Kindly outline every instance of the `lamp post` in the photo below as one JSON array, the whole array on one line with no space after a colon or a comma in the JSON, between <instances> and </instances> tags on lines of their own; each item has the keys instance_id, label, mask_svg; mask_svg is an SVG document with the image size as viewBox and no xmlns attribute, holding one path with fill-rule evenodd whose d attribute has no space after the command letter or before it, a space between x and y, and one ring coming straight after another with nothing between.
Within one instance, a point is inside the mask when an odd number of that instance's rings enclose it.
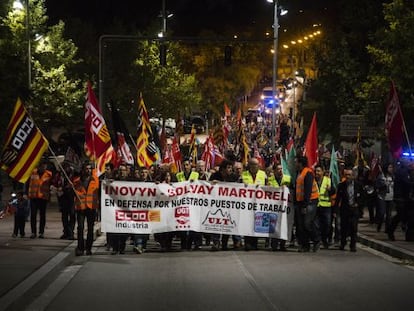
<instances>
[{"instance_id":1,"label":"lamp post","mask_svg":"<svg viewBox=\"0 0 414 311\"><path fill-rule=\"evenodd\" d=\"M276 128L275 101L276 96L277 66L277 62L278 40L278 29L279 25L278 20L278 0L267 0L267 2L274 4L274 12L273 35L274 33L273 40L273 49L274 53L273 53L272 84L272 95L274 102L272 106L272 121L271 142L271 148L274 154L276 150L275 141Z\"/></svg>"}]
</instances>

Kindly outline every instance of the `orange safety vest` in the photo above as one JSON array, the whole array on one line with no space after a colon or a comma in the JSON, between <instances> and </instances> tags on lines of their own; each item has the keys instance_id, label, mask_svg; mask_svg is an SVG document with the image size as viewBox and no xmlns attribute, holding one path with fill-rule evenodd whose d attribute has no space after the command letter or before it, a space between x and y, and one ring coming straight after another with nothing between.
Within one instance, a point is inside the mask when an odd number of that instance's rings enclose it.
<instances>
[{"instance_id":1,"label":"orange safety vest","mask_svg":"<svg viewBox=\"0 0 414 311\"><path fill-rule=\"evenodd\" d=\"M37 169L35 169L32 174L30 178L28 194L29 199L39 198L40 199L49 200L50 198L50 187L52 175L52 172L48 170L45 170L42 175L43 176L40 176Z\"/></svg>"},{"instance_id":2,"label":"orange safety vest","mask_svg":"<svg viewBox=\"0 0 414 311\"><path fill-rule=\"evenodd\" d=\"M309 172L313 175L313 171L309 168L305 167L297 178L296 181L296 201L301 202L305 201L304 200L304 182L306 174ZM312 189L310 200L318 199L319 195L318 187L315 178L313 178Z\"/></svg>"},{"instance_id":3,"label":"orange safety vest","mask_svg":"<svg viewBox=\"0 0 414 311\"><path fill-rule=\"evenodd\" d=\"M78 210L93 209L97 209L99 205L99 195L98 197L99 189L99 180L94 169L93 169L91 178L88 186L86 190L83 185L80 177L76 177L73 182L75 190L77 195L75 198L75 209Z\"/></svg>"}]
</instances>

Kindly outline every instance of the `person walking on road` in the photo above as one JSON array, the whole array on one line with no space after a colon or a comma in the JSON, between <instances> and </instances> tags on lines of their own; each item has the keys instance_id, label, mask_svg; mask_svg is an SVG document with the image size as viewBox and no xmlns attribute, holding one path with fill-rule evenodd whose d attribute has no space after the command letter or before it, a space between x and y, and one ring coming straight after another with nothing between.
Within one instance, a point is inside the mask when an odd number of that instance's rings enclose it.
<instances>
[{"instance_id":1,"label":"person walking on road","mask_svg":"<svg viewBox=\"0 0 414 311\"><path fill-rule=\"evenodd\" d=\"M236 182L233 173L233 163L225 158L220 164L218 172L213 173L210 177L210 183L215 184L221 182ZM213 244L211 248L212 251L218 251L220 248L220 235L221 237L221 250L228 250L228 242L230 235L226 234L213 233L211 235Z\"/></svg>"},{"instance_id":2,"label":"person walking on road","mask_svg":"<svg viewBox=\"0 0 414 311\"><path fill-rule=\"evenodd\" d=\"M84 163L82 170L78 176L75 176L73 182L75 190L75 207L77 218L77 240L78 244L75 252L76 256L82 256L86 250L86 255L92 255L91 251L94 237L94 223L96 218L96 214L99 204L99 180L95 170L90 163ZM84 231L85 219L87 222L87 237L85 242L84 235Z\"/></svg>"},{"instance_id":3,"label":"person walking on road","mask_svg":"<svg viewBox=\"0 0 414 311\"><path fill-rule=\"evenodd\" d=\"M259 168L259 160L256 158L251 158L248 163L248 169L242 172L242 182L246 185L254 185L263 186L267 184L267 176L265 172ZM258 238L251 236L245 236L245 251L254 250L258 250Z\"/></svg>"},{"instance_id":4,"label":"person walking on road","mask_svg":"<svg viewBox=\"0 0 414 311\"><path fill-rule=\"evenodd\" d=\"M345 181L338 184L337 194L335 204L335 213L339 213L341 221L341 240L340 249L344 250L347 243L347 237L350 236L350 252L356 252L356 244L358 228L358 224L360 213L360 207L363 202L363 198L364 194L363 185L355 179L356 177L356 171L348 168L344 170Z\"/></svg>"},{"instance_id":5,"label":"person walking on road","mask_svg":"<svg viewBox=\"0 0 414 311\"><path fill-rule=\"evenodd\" d=\"M202 233L194 231L181 231L179 233L181 241L181 249L191 250L192 244L194 244L193 250L200 250L202 243ZM183 162L183 170L176 174L176 178L178 182L199 180L200 174L192 169L191 163L189 158L185 158Z\"/></svg>"},{"instance_id":6,"label":"person walking on road","mask_svg":"<svg viewBox=\"0 0 414 311\"><path fill-rule=\"evenodd\" d=\"M393 204L394 196L394 166L391 164L389 164L384 167L384 170L381 170L376 180L377 204L376 218L377 224L377 232L380 232L385 219L385 232L388 233L389 228L391 221L391 214L394 203Z\"/></svg>"},{"instance_id":7,"label":"person walking on road","mask_svg":"<svg viewBox=\"0 0 414 311\"><path fill-rule=\"evenodd\" d=\"M46 223L46 211L47 205L50 199L50 188L52 176L52 172L47 169L47 162L42 159L38 166L31 175L29 183L28 196L30 200L31 228L31 234L30 238L32 239L36 238L37 228L37 215L39 211L39 238L44 238L44 231Z\"/></svg>"},{"instance_id":8,"label":"person walking on road","mask_svg":"<svg viewBox=\"0 0 414 311\"><path fill-rule=\"evenodd\" d=\"M317 228L319 231L321 240L324 248L327 249L329 248L329 242L328 242L331 224L332 222L332 210L331 197L336 191L331 182L331 178L325 174L324 168L320 165L315 166L315 177L318 187L319 194L316 219L317 223Z\"/></svg>"},{"instance_id":9,"label":"person walking on road","mask_svg":"<svg viewBox=\"0 0 414 311\"><path fill-rule=\"evenodd\" d=\"M283 174L283 169L281 164L279 163L275 163L271 166L272 170L269 175L268 173L268 185L274 187L281 187L285 186L290 187L291 185L291 177L287 175ZM271 238L270 240L270 244L273 252L278 250L282 251L286 251L286 240L279 239L275 238Z\"/></svg>"},{"instance_id":10,"label":"person walking on road","mask_svg":"<svg viewBox=\"0 0 414 311\"><path fill-rule=\"evenodd\" d=\"M296 167L298 174L296 179L295 204L296 202L295 211L297 214L297 230L298 240L300 245L299 252L310 252L310 242L312 239L313 245L313 252L318 252L320 245L320 240L316 225L316 220L317 206L319 195L317 184L312 170L308 166L308 159L304 156L296 156Z\"/></svg>"},{"instance_id":11,"label":"person walking on road","mask_svg":"<svg viewBox=\"0 0 414 311\"><path fill-rule=\"evenodd\" d=\"M56 192L60 213L61 211L61 218L63 230L63 233L60 239L74 240L75 217L74 198L74 191L72 185L70 181L73 177L73 170L71 166L67 162L63 162L60 169L53 178L51 189L52 191ZM62 170L65 170L64 174Z\"/></svg>"},{"instance_id":12,"label":"person walking on road","mask_svg":"<svg viewBox=\"0 0 414 311\"><path fill-rule=\"evenodd\" d=\"M28 213L28 202L26 198L25 200L24 193L21 191L17 192L16 197L13 204L15 209L14 212L14 224L13 237L17 237L19 233L21 238L25 237L25 227L26 217Z\"/></svg>"},{"instance_id":13,"label":"person walking on road","mask_svg":"<svg viewBox=\"0 0 414 311\"><path fill-rule=\"evenodd\" d=\"M397 164L395 175L394 186L394 200L396 211L396 215L393 216L391 220L388 232L388 238L392 241L396 240L395 239L394 233L399 223L401 223L403 228L405 227L407 220L407 206L410 199L411 185L412 187L411 181L410 172L408 167L404 160L400 160Z\"/></svg>"}]
</instances>

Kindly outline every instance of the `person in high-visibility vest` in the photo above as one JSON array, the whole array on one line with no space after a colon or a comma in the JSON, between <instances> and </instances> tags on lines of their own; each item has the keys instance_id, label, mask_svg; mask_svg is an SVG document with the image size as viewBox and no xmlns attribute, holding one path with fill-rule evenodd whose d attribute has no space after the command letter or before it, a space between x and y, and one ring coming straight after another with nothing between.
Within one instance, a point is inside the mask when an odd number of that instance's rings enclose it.
<instances>
[{"instance_id":1,"label":"person in high-visibility vest","mask_svg":"<svg viewBox=\"0 0 414 311\"><path fill-rule=\"evenodd\" d=\"M288 175L283 174L283 169L281 164L279 163L274 163L272 167L272 171L268 176L268 185L274 187L281 187L285 186L290 187L291 185L291 177ZM271 238L273 239L270 239L270 244L273 252L274 251L280 250L282 251L286 251L286 240L279 239L275 238ZM265 240L268 241L268 239Z\"/></svg>"},{"instance_id":2,"label":"person in high-visibility vest","mask_svg":"<svg viewBox=\"0 0 414 311\"><path fill-rule=\"evenodd\" d=\"M84 163L81 173L74 177L73 181L75 192L75 207L77 218L77 240L78 244L75 250L75 254L79 256L83 255L86 250L86 255L92 255L91 251L94 237L94 224L96 217L96 213L99 206L99 179L95 171L90 163ZM84 228L85 218L87 222L87 237L85 242L84 235Z\"/></svg>"},{"instance_id":3,"label":"person in high-visibility vest","mask_svg":"<svg viewBox=\"0 0 414 311\"><path fill-rule=\"evenodd\" d=\"M47 169L48 165L46 161L42 160L34 171L31 175L29 183L28 195L30 208L31 230L31 234L30 238L32 239L36 238L37 226L37 213L39 210L39 238L44 238L44 232L46 221L46 211L47 205L50 199L50 189L52 178L52 172Z\"/></svg>"},{"instance_id":4,"label":"person in high-visibility vest","mask_svg":"<svg viewBox=\"0 0 414 311\"><path fill-rule=\"evenodd\" d=\"M202 243L202 233L194 231L180 231L179 234L181 241L181 249L185 249L190 250L194 242L194 246L193 250L200 250ZM190 159L186 158L183 162L183 170L177 173L176 176L178 182L189 181L194 181L199 179L199 173L193 170L191 164Z\"/></svg>"},{"instance_id":5,"label":"person in high-visibility vest","mask_svg":"<svg viewBox=\"0 0 414 311\"><path fill-rule=\"evenodd\" d=\"M295 211L297 214L297 232L298 240L300 245L299 252L310 252L310 239L313 243L313 251L315 252L319 250L320 244L319 234L318 233L315 220L316 216L319 193L312 169L308 167L308 160L306 156L297 156L295 160L296 168L298 173L295 184Z\"/></svg>"},{"instance_id":6,"label":"person in high-visibility vest","mask_svg":"<svg viewBox=\"0 0 414 311\"><path fill-rule=\"evenodd\" d=\"M315 168L315 179L317 183L319 193L317 213L317 226L319 230L322 243L325 249L329 249L329 243L328 241L331 227L332 219L332 203L331 196L335 193L335 189L331 183L331 179L326 173L321 165L317 165Z\"/></svg>"},{"instance_id":7,"label":"person in high-visibility vest","mask_svg":"<svg viewBox=\"0 0 414 311\"><path fill-rule=\"evenodd\" d=\"M199 178L199 173L195 171L192 170L191 162L187 159L183 161L183 170L175 174L178 182L187 181L187 180L190 181L198 180Z\"/></svg>"},{"instance_id":8,"label":"person in high-visibility vest","mask_svg":"<svg viewBox=\"0 0 414 311\"><path fill-rule=\"evenodd\" d=\"M257 158L251 158L248 163L248 169L242 172L242 182L246 185L259 185L263 186L267 184L267 176L265 172L259 168L259 162ZM245 251L254 250L258 250L258 238L250 236L245 236Z\"/></svg>"}]
</instances>

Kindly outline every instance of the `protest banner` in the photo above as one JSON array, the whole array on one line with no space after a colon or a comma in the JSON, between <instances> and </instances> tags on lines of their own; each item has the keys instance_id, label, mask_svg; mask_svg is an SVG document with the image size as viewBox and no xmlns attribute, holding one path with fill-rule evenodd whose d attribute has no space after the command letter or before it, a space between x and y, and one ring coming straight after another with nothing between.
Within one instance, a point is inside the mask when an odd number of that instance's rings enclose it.
<instances>
[{"instance_id":1,"label":"protest banner","mask_svg":"<svg viewBox=\"0 0 414 311\"><path fill-rule=\"evenodd\" d=\"M290 236L294 213L291 202L289 189L285 187L276 188L265 186L257 186L234 183L219 183L214 185L204 181L182 182L172 184L122 181L103 181L101 191L102 231L107 232L136 234L141 233L149 234L153 233L191 230L200 232L262 237L272 237L288 240Z\"/></svg>"}]
</instances>

